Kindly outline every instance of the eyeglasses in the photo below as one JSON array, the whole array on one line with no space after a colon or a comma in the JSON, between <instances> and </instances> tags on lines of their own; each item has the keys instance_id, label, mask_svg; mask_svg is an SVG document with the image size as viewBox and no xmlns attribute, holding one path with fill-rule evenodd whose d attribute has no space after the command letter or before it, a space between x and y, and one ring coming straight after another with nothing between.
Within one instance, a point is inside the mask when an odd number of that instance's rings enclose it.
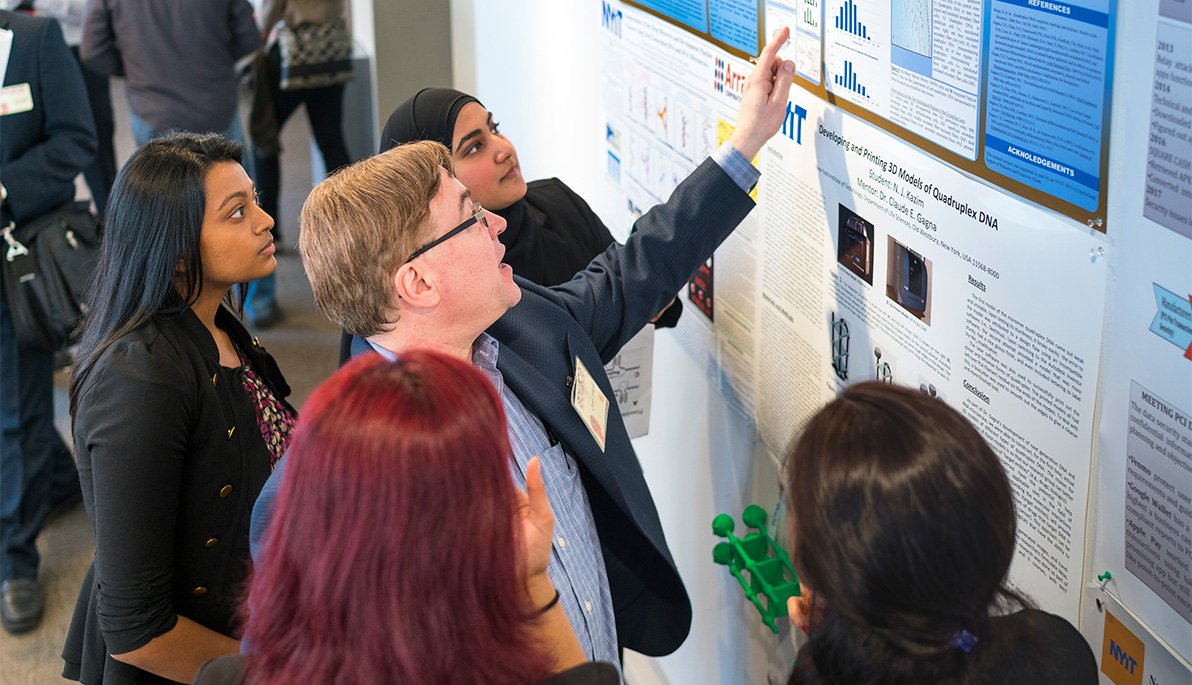
<instances>
[{"instance_id":1,"label":"eyeglasses","mask_svg":"<svg viewBox=\"0 0 1192 685\"><path fill-rule=\"evenodd\" d=\"M478 201L473 201L473 213L471 217L442 236L436 239L414 252L403 264L407 264L427 251L439 244L462 232L474 224L479 221L486 229L489 227L485 211Z\"/></svg>"}]
</instances>

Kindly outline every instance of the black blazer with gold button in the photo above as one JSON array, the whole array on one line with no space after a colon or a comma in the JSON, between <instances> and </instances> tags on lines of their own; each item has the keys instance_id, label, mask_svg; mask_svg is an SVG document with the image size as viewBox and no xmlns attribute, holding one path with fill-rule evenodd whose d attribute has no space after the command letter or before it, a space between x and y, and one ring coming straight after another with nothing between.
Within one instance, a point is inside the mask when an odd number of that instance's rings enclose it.
<instances>
[{"instance_id":1,"label":"black blazer with gold button","mask_svg":"<svg viewBox=\"0 0 1192 685\"><path fill-rule=\"evenodd\" d=\"M218 632L233 635L235 613L249 565L248 532L252 506L271 469L269 452L256 422L255 404L243 386L241 369L221 367L215 340L188 308L179 318L155 320L116 341L101 355L80 391L74 433L85 506L96 536L96 555L81 590L63 654L66 676L86 683L165 682L147 673L113 660L110 656L134 650L174 627L180 615ZM276 397L284 403L290 391L274 360L229 312L221 307L216 319Z\"/></svg>"}]
</instances>

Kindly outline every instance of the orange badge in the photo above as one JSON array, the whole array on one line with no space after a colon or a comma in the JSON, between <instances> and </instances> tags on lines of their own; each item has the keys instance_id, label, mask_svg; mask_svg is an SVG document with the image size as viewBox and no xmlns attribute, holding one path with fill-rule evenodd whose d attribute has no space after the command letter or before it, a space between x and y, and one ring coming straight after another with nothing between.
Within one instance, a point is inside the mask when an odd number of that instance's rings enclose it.
<instances>
[{"instance_id":1,"label":"orange badge","mask_svg":"<svg viewBox=\"0 0 1192 685\"><path fill-rule=\"evenodd\" d=\"M1142 685L1145 645L1133 633L1107 610L1105 614L1104 636L1101 663L1101 671L1116 685Z\"/></svg>"}]
</instances>

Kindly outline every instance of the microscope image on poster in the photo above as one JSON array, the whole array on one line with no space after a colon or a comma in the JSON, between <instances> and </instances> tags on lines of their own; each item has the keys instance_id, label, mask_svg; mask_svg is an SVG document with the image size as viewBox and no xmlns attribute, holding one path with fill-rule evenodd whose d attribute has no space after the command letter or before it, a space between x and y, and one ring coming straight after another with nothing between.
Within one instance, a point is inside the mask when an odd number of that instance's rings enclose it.
<instances>
[{"instance_id":1,"label":"microscope image on poster","mask_svg":"<svg viewBox=\"0 0 1192 685\"><path fill-rule=\"evenodd\" d=\"M890 236L888 242L887 296L925 324L931 325L931 310L932 262L916 251Z\"/></svg>"},{"instance_id":2,"label":"microscope image on poster","mask_svg":"<svg viewBox=\"0 0 1192 685\"><path fill-rule=\"evenodd\" d=\"M838 241L838 262L859 277L869 285L873 284L874 225L841 204L839 208Z\"/></svg>"}]
</instances>

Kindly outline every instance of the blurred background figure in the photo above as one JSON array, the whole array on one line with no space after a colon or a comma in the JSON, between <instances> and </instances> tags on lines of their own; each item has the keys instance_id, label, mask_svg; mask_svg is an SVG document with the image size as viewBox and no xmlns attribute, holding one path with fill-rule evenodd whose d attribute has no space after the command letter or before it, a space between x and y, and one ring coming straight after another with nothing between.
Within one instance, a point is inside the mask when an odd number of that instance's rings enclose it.
<instances>
[{"instance_id":1,"label":"blurred background figure","mask_svg":"<svg viewBox=\"0 0 1192 685\"><path fill-rule=\"evenodd\" d=\"M240 163L242 147L219 136L174 133L145 143L124 165L113 187L101 253L87 301L78 358L70 388L70 404L85 506L95 534L95 558L83 581L63 652L65 677L87 683L153 683L190 680L204 660L240 651L232 622L248 569L248 523L256 497L287 445L296 414L286 400L291 391L273 359L240 323L228 296L235 285L271 274L276 267L271 233L272 219L255 204L253 185Z\"/></svg>"},{"instance_id":2,"label":"blurred background figure","mask_svg":"<svg viewBox=\"0 0 1192 685\"><path fill-rule=\"evenodd\" d=\"M373 353L352 361L314 392L296 429L276 507L252 581L244 639L252 650L246 657L220 658L202 668L195 683L313 684L454 683L612 685L619 681L615 667L587 662L547 573L554 523L537 457L527 467L527 492L518 491L509 474L511 450L499 397L487 378L465 362L432 352L410 351L392 363Z\"/></svg>"},{"instance_id":3,"label":"blurred background figure","mask_svg":"<svg viewBox=\"0 0 1192 685\"><path fill-rule=\"evenodd\" d=\"M44 609L44 593L37 581L40 559L35 543L51 505L77 497L79 483L72 456L54 426L53 383L53 351L28 348L17 341L3 284L0 278L0 582L0 622L9 634L28 632L39 625ZM0 30L12 33L11 51L0 56L8 61L3 83L29 95L7 104L11 110L0 118L0 229L29 222L75 198L75 177L92 163L96 147L95 132L79 67L66 44L57 20L0 10ZM0 252L10 247L0 240Z\"/></svg>"},{"instance_id":4,"label":"blurred background figure","mask_svg":"<svg viewBox=\"0 0 1192 685\"><path fill-rule=\"evenodd\" d=\"M280 130L300 105L305 107L311 130L322 156L326 172L330 173L350 163L342 132L343 84L352 78L351 40L344 14L344 0L264 0L258 13L261 33L267 42L253 65L253 96L250 130L261 207L275 219L274 236L279 249L283 241L279 223L280 169ZM297 67L283 63L283 33L286 39L310 36L320 44L333 43L347 48L347 53L333 63L320 64L310 69L313 74L301 75ZM268 328L281 321L282 313L276 302L275 277L271 275L250 285L246 311L256 328Z\"/></svg>"},{"instance_id":5,"label":"blurred background figure","mask_svg":"<svg viewBox=\"0 0 1192 685\"><path fill-rule=\"evenodd\" d=\"M1014 552L1017 521L1010 483L996 455L962 414L924 392L884 383L864 383L850 386L811 420L788 454L787 491L792 560L804 592L788 602L792 623L811 635L798 654L789 685L830 684L961 683L1011 685L1093 685L1099 681L1093 654L1081 634L1063 618L1031 608L1029 600L1008 586L1007 575Z\"/></svg>"},{"instance_id":6,"label":"blurred background figure","mask_svg":"<svg viewBox=\"0 0 1192 685\"><path fill-rule=\"evenodd\" d=\"M114 123L109 80L106 75L99 74L82 65L79 52L87 0L10 0L11 9L55 18L59 21L66 42L75 58L79 61L93 120L95 125L98 144L94 161L84 169L83 173L98 213L102 216L116 172L116 156L114 144Z\"/></svg>"},{"instance_id":7,"label":"blurred background figure","mask_svg":"<svg viewBox=\"0 0 1192 685\"><path fill-rule=\"evenodd\" d=\"M237 60L255 50L262 42L253 17L253 9L247 0L93 0L87 4L80 54L86 66L99 74L125 77L133 137L139 146L171 130L220 133L239 144L245 141L237 111L238 81L234 66Z\"/></svg>"}]
</instances>

